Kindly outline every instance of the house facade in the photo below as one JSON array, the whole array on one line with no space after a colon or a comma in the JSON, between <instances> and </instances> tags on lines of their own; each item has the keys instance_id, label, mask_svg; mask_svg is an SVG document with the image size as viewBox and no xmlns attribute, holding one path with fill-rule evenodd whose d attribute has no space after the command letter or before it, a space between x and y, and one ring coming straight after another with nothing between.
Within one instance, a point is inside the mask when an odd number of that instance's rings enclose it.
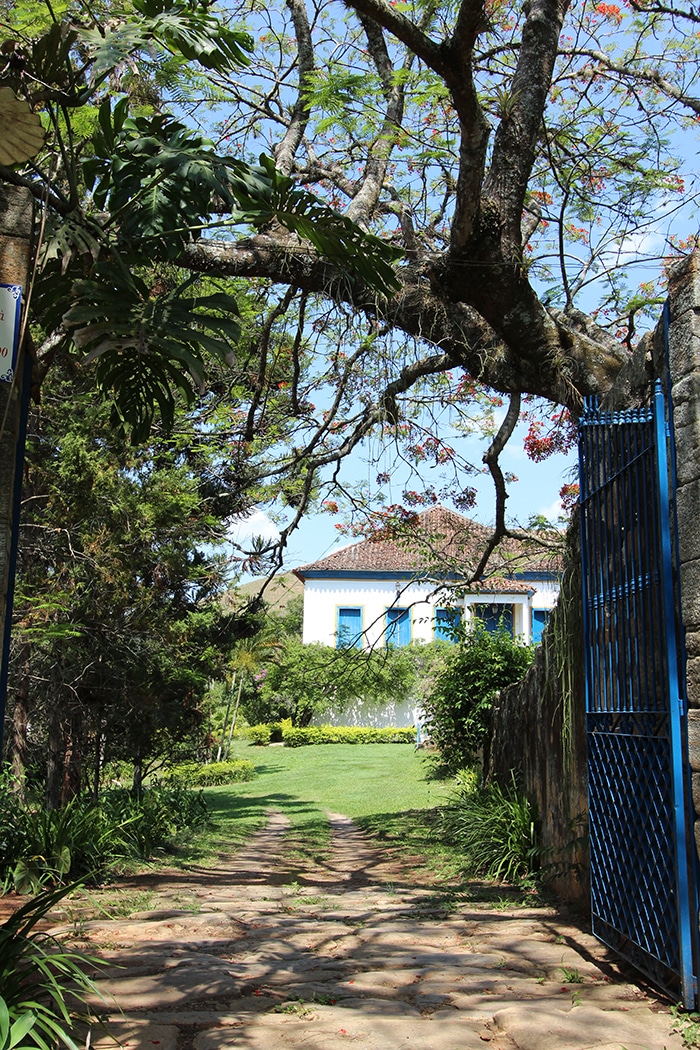
<instances>
[{"instance_id":1,"label":"house facade","mask_svg":"<svg viewBox=\"0 0 700 1050\"><path fill-rule=\"evenodd\" d=\"M304 585L304 643L318 642L333 647L375 648L388 645L400 646L439 639L452 640L452 625L480 620L490 631L502 626L527 643L538 642L559 594L559 562L546 542L534 537L532 544L506 539L494 553L483 579L467 587L460 583L478 562L491 530L438 505L416 516L409 540L394 534L376 536L337 550L326 557L294 570Z\"/></svg>"}]
</instances>

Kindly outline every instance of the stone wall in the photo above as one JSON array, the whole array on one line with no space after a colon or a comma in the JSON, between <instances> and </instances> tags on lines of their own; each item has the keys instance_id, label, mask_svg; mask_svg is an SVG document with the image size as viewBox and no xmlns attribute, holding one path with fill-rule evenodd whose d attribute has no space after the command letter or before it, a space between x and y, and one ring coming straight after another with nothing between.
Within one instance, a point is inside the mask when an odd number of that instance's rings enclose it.
<instances>
[{"instance_id":1,"label":"stone wall","mask_svg":"<svg viewBox=\"0 0 700 1050\"><path fill-rule=\"evenodd\" d=\"M669 357L678 482L676 494L681 587L681 612L685 633L688 712L688 740L695 814L700 813L700 256L697 252L675 269L671 276L669 291L670 320L669 325ZM700 824L694 814L695 841L700 848ZM660 356L658 337L655 341L656 357ZM665 362L659 360L659 371Z\"/></svg>"},{"instance_id":2,"label":"stone wall","mask_svg":"<svg viewBox=\"0 0 700 1050\"><path fill-rule=\"evenodd\" d=\"M485 777L507 786L514 770L524 793L537 806L540 822L540 837L543 848L542 865L550 866L554 888L561 897L584 902L588 900L587 855L584 836L587 806L584 675L583 668L580 548L578 518L576 514L567 536L566 562L559 602L549 622L531 668L523 681L502 691L494 708L490 740L485 752Z\"/></svg>"}]
</instances>

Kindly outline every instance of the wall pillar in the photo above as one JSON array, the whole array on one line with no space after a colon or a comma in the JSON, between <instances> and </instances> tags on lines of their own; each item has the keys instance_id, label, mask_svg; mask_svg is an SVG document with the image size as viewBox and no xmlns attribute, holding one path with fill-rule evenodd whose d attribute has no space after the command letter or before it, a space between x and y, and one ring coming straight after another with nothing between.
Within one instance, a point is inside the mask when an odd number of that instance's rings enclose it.
<instances>
[{"instance_id":1,"label":"wall pillar","mask_svg":"<svg viewBox=\"0 0 700 1050\"><path fill-rule=\"evenodd\" d=\"M694 826L696 845L700 848L700 821L696 818L700 811L700 255L696 252L674 268L669 285L670 318L668 331L670 384L676 446L677 480L676 496L681 594L681 617L684 628L687 657L688 738L693 800L696 817ZM656 349L662 341L657 337L654 344Z\"/></svg>"},{"instance_id":2,"label":"wall pillar","mask_svg":"<svg viewBox=\"0 0 700 1050\"><path fill-rule=\"evenodd\" d=\"M0 428L5 420L0 437L0 649L3 655L0 670L0 745L2 741L6 695L8 646L4 645L12 614L11 603L14 579L13 560L11 556L16 502L17 447L20 440L22 398L25 370L20 359L14 384L0 382ZM31 255L33 228L33 199L28 190L0 182L0 283L22 285L26 293Z\"/></svg>"}]
</instances>

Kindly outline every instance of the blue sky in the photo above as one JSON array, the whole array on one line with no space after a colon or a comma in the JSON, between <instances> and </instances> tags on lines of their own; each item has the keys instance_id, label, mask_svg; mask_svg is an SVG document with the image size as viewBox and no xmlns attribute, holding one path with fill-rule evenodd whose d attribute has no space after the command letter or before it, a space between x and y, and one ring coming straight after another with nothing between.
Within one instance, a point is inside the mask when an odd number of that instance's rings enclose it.
<instances>
[{"instance_id":1,"label":"blue sky","mask_svg":"<svg viewBox=\"0 0 700 1050\"><path fill-rule=\"evenodd\" d=\"M518 480L508 485L509 496L507 510L508 520L524 526L532 515L543 515L555 523L561 511L558 496L562 484L576 479L571 472L576 466L576 454L556 455L541 463L533 463L526 455L522 442L526 427L520 427L503 453L500 460L502 469L517 476ZM316 560L338 547L354 541L341 533L336 526L345 520L342 514L310 514L291 537L285 558L285 569L290 569ZM467 479L478 491L477 503L468 516L486 525L492 523L494 515L494 490L490 475ZM235 524L230 532L243 544L250 535L276 536L276 527L264 510L260 509L249 518ZM344 467L346 482L357 482L367 477L369 471L376 473L376 466L369 468L361 454L355 454ZM387 502L400 502L406 476L398 470L386 490ZM476 437L464 442L470 446L471 459L479 463L487 442L480 443ZM420 472L424 482L431 481L431 471L427 467ZM391 474L392 463L383 466Z\"/></svg>"}]
</instances>

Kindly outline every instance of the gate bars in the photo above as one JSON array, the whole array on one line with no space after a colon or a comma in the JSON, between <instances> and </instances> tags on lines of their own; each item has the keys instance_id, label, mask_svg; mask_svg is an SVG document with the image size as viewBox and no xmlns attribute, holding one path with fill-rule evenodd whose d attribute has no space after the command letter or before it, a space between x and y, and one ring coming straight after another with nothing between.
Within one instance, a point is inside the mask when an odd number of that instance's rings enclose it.
<instances>
[{"instance_id":1,"label":"gate bars","mask_svg":"<svg viewBox=\"0 0 700 1050\"><path fill-rule=\"evenodd\" d=\"M692 954L696 940L693 880L690 876L685 710L681 684L676 610L679 606L674 579L668 445L663 393L658 383L652 407L615 413L599 411L594 399L588 399L580 424L579 461L580 465L591 873L592 928L595 935L647 975L657 985L688 1008L694 1008L697 991Z\"/></svg>"}]
</instances>

